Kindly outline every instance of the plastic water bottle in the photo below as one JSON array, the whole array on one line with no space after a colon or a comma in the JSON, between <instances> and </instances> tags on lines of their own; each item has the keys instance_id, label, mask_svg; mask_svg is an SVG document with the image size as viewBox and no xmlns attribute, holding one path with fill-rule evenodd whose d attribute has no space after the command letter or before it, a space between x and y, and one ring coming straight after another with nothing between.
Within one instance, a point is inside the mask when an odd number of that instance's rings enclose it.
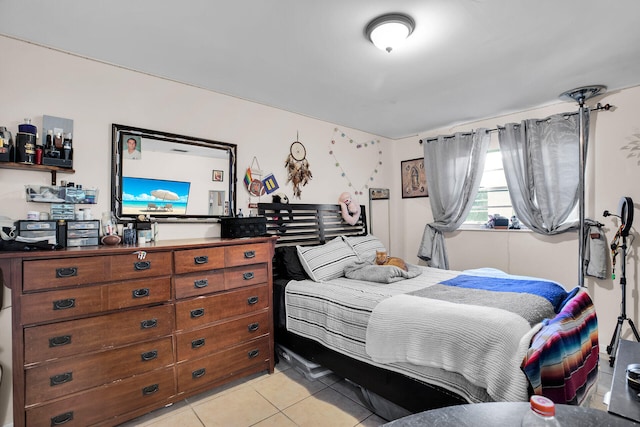
<instances>
[{"instance_id":1,"label":"plastic water bottle","mask_svg":"<svg viewBox=\"0 0 640 427\"><path fill-rule=\"evenodd\" d=\"M537 395L535 395L530 398L530 409L523 418L521 425L523 427L560 427L560 424L555 417L555 405L553 401L545 397Z\"/></svg>"}]
</instances>

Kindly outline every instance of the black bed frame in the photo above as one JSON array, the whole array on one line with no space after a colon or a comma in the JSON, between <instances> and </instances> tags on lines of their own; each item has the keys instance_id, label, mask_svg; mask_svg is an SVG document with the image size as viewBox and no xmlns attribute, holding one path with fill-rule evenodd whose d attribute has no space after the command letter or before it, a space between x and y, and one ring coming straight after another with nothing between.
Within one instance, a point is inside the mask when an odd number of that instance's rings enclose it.
<instances>
[{"instance_id":1,"label":"black bed frame","mask_svg":"<svg viewBox=\"0 0 640 427\"><path fill-rule=\"evenodd\" d=\"M386 370L348 357L325 347L317 342L292 334L276 322L275 333L275 341L295 353L334 372L338 376L349 380L385 399L413 413L446 406L468 403L464 398L438 386L431 385L395 372ZM340 235L354 236L367 234L368 230L367 226L365 206L361 204L361 218L353 227L342 220L339 205L323 204L296 204L258 203L258 215L267 217L267 234L280 236L275 246L306 245L321 244ZM274 277L274 289L278 278Z\"/></svg>"},{"instance_id":2,"label":"black bed frame","mask_svg":"<svg viewBox=\"0 0 640 427\"><path fill-rule=\"evenodd\" d=\"M361 214L357 223L352 226L343 221L339 205L325 204L292 204L270 203L258 203L258 215L267 217L267 233L279 236L276 246L293 245L312 245L323 244L327 241L341 235L366 235L368 231L366 217L365 207L361 204Z\"/></svg>"}]
</instances>

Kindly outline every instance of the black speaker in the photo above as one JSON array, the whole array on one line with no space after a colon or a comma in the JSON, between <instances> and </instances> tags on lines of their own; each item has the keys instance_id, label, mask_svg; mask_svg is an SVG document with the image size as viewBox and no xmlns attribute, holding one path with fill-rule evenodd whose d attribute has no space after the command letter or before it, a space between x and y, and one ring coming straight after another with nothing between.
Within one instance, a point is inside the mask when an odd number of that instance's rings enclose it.
<instances>
[{"instance_id":1,"label":"black speaker","mask_svg":"<svg viewBox=\"0 0 640 427\"><path fill-rule=\"evenodd\" d=\"M258 216L254 217L220 217L221 229L221 238L230 238L253 237L262 236L267 234L266 225L266 217L262 216Z\"/></svg>"}]
</instances>

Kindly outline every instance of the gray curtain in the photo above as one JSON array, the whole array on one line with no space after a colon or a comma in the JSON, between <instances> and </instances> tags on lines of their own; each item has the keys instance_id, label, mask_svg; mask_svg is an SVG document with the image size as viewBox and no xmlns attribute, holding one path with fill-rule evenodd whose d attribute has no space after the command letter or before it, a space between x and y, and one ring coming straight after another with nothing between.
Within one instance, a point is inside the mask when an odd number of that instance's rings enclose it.
<instances>
[{"instance_id":1,"label":"gray curtain","mask_svg":"<svg viewBox=\"0 0 640 427\"><path fill-rule=\"evenodd\" d=\"M452 136L440 136L436 139L424 141L424 160L429 196L434 222L426 225L420 247L417 256L421 259L427 261L431 267L449 269L443 233L456 230L465 220L474 202L483 173L486 154L489 145L490 137L487 129L478 129L472 133L457 133Z\"/></svg>"},{"instance_id":2,"label":"gray curtain","mask_svg":"<svg viewBox=\"0 0 640 427\"><path fill-rule=\"evenodd\" d=\"M556 234L576 229L579 221L566 221L576 207L580 197L579 190L579 116L575 114L558 114L543 120L525 120L518 124L510 123L499 129L499 141L508 188L514 210L519 220L533 231L546 235ZM585 115L585 129L589 129L589 116L588 111Z\"/></svg>"}]
</instances>

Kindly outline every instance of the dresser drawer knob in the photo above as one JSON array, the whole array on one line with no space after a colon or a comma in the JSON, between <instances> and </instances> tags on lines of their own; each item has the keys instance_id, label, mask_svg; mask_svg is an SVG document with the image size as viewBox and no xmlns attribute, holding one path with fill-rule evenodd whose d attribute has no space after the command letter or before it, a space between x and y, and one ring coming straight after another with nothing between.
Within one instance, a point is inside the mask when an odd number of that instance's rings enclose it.
<instances>
[{"instance_id":1,"label":"dresser drawer knob","mask_svg":"<svg viewBox=\"0 0 640 427\"><path fill-rule=\"evenodd\" d=\"M252 296L247 299L247 304L249 305L253 305L259 302L259 297L257 296Z\"/></svg>"},{"instance_id":2,"label":"dresser drawer knob","mask_svg":"<svg viewBox=\"0 0 640 427\"><path fill-rule=\"evenodd\" d=\"M247 272L243 273L243 279L246 280L252 280L254 277L255 276L253 272Z\"/></svg>"},{"instance_id":3,"label":"dresser drawer knob","mask_svg":"<svg viewBox=\"0 0 640 427\"><path fill-rule=\"evenodd\" d=\"M158 322L157 319L146 319L148 320L143 320L140 325L141 325L141 329L148 329L157 327Z\"/></svg>"},{"instance_id":4,"label":"dresser drawer knob","mask_svg":"<svg viewBox=\"0 0 640 427\"><path fill-rule=\"evenodd\" d=\"M63 384L69 382L73 380L73 377L72 372L66 372L66 373L55 375L51 377L50 378L50 386L55 386Z\"/></svg>"},{"instance_id":5,"label":"dresser drawer knob","mask_svg":"<svg viewBox=\"0 0 640 427\"><path fill-rule=\"evenodd\" d=\"M158 356L158 351L156 350L150 350L152 351L145 352L141 354L141 360L147 362L145 361L150 361L156 359Z\"/></svg>"},{"instance_id":6,"label":"dresser drawer knob","mask_svg":"<svg viewBox=\"0 0 640 427\"><path fill-rule=\"evenodd\" d=\"M208 279L204 278L206 279L195 280L194 283L194 287L199 289L204 288L208 286Z\"/></svg>"},{"instance_id":7,"label":"dresser drawer knob","mask_svg":"<svg viewBox=\"0 0 640 427\"><path fill-rule=\"evenodd\" d=\"M66 345L71 344L71 335L62 335L64 336L52 337L54 338L49 338L49 347L52 348L58 347Z\"/></svg>"},{"instance_id":8,"label":"dresser drawer knob","mask_svg":"<svg viewBox=\"0 0 640 427\"><path fill-rule=\"evenodd\" d=\"M77 276L78 271L78 267L63 267L65 268L60 268L56 269L56 278L65 278L70 277Z\"/></svg>"},{"instance_id":9,"label":"dresser drawer knob","mask_svg":"<svg viewBox=\"0 0 640 427\"><path fill-rule=\"evenodd\" d=\"M134 299L138 298L142 298L147 297L150 295L150 291L149 288L139 288L141 289L136 289L132 291L132 296Z\"/></svg>"},{"instance_id":10,"label":"dresser drawer knob","mask_svg":"<svg viewBox=\"0 0 640 427\"><path fill-rule=\"evenodd\" d=\"M256 322L248 325L248 331L250 332L254 332L258 330L259 328L259 324L260 323Z\"/></svg>"},{"instance_id":11,"label":"dresser drawer knob","mask_svg":"<svg viewBox=\"0 0 640 427\"><path fill-rule=\"evenodd\" d=\"M60 310L69 309L75 307L75 298L70 298L66 299L53 301L53 310Z\"/></svg>"},{"instance_id":12,"label":"dresser drawer knob","mask_svg":"<svg viewBox=\"0 0 640 427\"><path fill-rule=\"evenodd\" d=\"M191 345L193 350L194 349L199 348L204 346L205 344L205 338L200 338L198 339L192 340Z\"/></svg>"},{"instance_id":13,"label":"dresser drawer knob","mask_svg":"<svg viewBox=\"0 0 640 427\"><path fill-rule=\"evenodd\" d=\"M154 385L147 386L142 389L142 393L144 397L145 396L153 394L159 391L159 384L152 384Z\"/></svg>"},{"instance_id":14,"label":"dresser drawer knob","mask_svg":"<svg viewBox=\"0 0 640 427\"><path fill-rule=\"evenodd\" d=\"M66 423L73 420L74 416L73 410L65 413L55 416L51 418L51 425L52 427L65 424Z\"/></svg>"},{"instance_id":15,"label":"dresser drawer knob","mask_svg":"<svg viewBox=\"0 0 640 427\"><path fill-rule=\"evenodd\" d=\"M248 352L248 358L250 359L254 358L258 356L260 352L259 349L255 349Z\"/></svg>"},{"instance_id":16,"label":"dresser drawer knob","mask_svg":"<svg viewBox=\"0 0 640 427\"><path fill-rule=\"evenodd\" d=\"M195 379L200 378L204 376L206 372L206 370L205 368L201 368L192 372L192 378Z\"/></svg>"},{"instance_id":17,"label":"dresser drawer knob","mask_svg":"<svg viewBox=\"0 0 640 427\"><path fill-rule=\"evenodd\" d=\"M134 269L138 271L140 271L147 270L151 268L151 262L149 261L139 261L134 263Z\"/></svg>"},{"instance_id":18,"label":"dresser drawer knob","mask_svg":"<svg viewBox=\"0 0 640 427\"><path fill-rule=\"evenodd\" d=\"M244 258L251 259L251 258L255 258L256 254L254 250L244 251Z\"/></svg>"},{"instance_id":19,"label":"dresser drawer knob","mask_svg":"<svg viewBox=\"0 0 640 427\"><path fill-rule=\"evenodd\" d=\"M200 265L207 264L208 262L208 256L198 256L194 257L194 262L196 265Z\"/></svg>"},{"instance_id":20,"label":"dresser drawer knob","mask_svg":"<svg viewBox=\"0 0 640 427\"><path fill-rule=\"evenodd\" d=\"M205 313L205 309L203 308L199 308L197 309L191 310L190 314L191 318L197 318L202 317Z\"/></svg>"}]
</instances>

